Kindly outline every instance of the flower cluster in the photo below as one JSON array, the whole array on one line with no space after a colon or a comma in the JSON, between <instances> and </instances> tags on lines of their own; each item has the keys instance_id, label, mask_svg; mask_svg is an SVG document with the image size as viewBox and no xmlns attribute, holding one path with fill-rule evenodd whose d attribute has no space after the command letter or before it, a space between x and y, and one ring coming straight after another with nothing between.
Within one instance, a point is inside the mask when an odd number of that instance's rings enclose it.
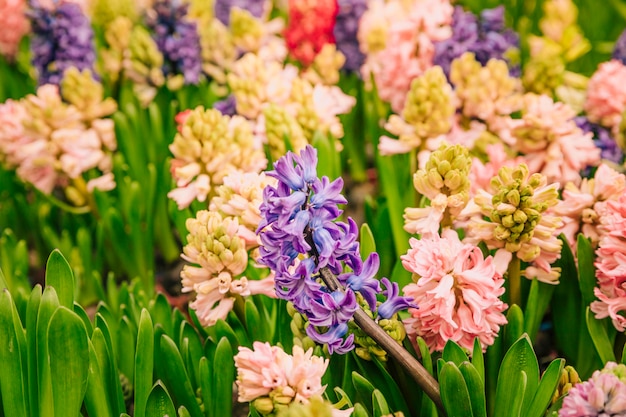
<instances>
[{"instance_id":1,"label":"flower cluster","mask_svg":"<svg viewBox=\"0 0 626 417\"><path fill-rule=\"evenodd\" d=\"M485 258L477 246L461 242L456 232L449 229L442 232L442 236L436 235L418 240L413 238L410 241L411 249L401 257L404 268L413 273L417 283L406 285L403 291L419 304L419 309L410 308L411 317L404 320L407 331L414 344L417 336L422 337L431 351L441 351L448 340L452 340L471 351L475 338L479 338L483 350L493 344L501 325L508 323L503 312L508 306L498 298L504 293L504 280L502 276L512 255L505 251L499 251L495 257L489 256Z\"/></svg>"},{"instance_id":2,"label":"flower cluster","mask_svg":"<svg viewBox=\"0 0 626 417\"><path fill-rule=\"evenodd\" d=\"M478 61L484 65L491 59L503 60L514 55L519 48L519 37L515 32L505 27L504 18L504 5L493 9L486 9L482 11L479 18L471 12L465 12L461 6L456 6L452 18L452 37L435 43L435 54L433 60L435 65L441 66L446 75L450 74L451 62L465 53L470 52L475 54ZM511 68L511 73L517 75L519 72L519 66L509 58L508 63Z\"/></svg>"},{"instance_id":3,"label":"flower cluster","mask_svg":"<svg viewBox=\"0 0 626 417\"><path fill-rule=\"evenodd\" d=\"M353 72L358 72L365 59L365 56L359 47L357 36L360 19L367 9L367 0L338 0L338 11L333 32L337 48L345 57L345 62L342 69Z\"/></svg>"},{"instance_id":4,"label":"flower cluster","mask_svg":"<svg viewBox=\"0 0 626 417\"><path fill-rule=\"evenodd\" d=\"M333 31L335 24L335 20L338 10L337 0L289 0L289 12L288 25L284 34L287 47L291 55L305 66L311 64L316 56L325 44L335 42Z\"/></svg>"},{"instance_id":5,"label":"flower cluster","mask_svg":"<svg viewBox=\"0 0 626 417\"><path fill-rule=\"evenodd\" d=\"M263 219L259 227L261 242L261 261L275 273L276 292L278 296L292 302L295 308L306 315L310 324L306 332L314 341L328 345L329 352L344 353L353 348L354 335L350 334L344 339L348 331L348 324L358 307L356 292L360 294L372 312L376 311L381 318L390 318L399 310L410 307L410 300L397 296L397 283L386 282L388 299L377 308L376 294L382 289L375 275L379 266L378 254L372 252L365 262L360 259L356 224L350 218L347 223L334 221L342 213L338 206L347 202L340 193L343 183L340 178L331 182L327 177L318 178L316 172L317 158L315 149L308 145L299 155L289 152L274 164L274 170L267 174L278 179L277 187L266 187L261 211ZM334 274L341 284L341 288L332 288L320 282L324 273ZM352 272L344 272L344 263Z\"/></svg>"},{"instance_id":6,"label":"flower cluster","mask_svg":"<svg viewBox=\"0 0 626 417\"><path fill-rule=\"evenodd\" d=\"M267 0L215 0L214 5L215 17L224 25L228 26L230 23L231 13L233 13L233 9L237 8L241 10L245 10L255 17L260 18L262 17L268 4Z\"/></svg>"},{"instance_id":7,"label":"flower cluster","mask_svg":"<svg viewBox=\"0 0 626 417\"><path fill-rule=\"evenodd\" d=\"M626 328L626 318L624 314L626 307L626 292L623 286L624 278L626 274L626 193L622 192L616 200L607 201L603 208L605 212L601 215L599 228L601 232L601 237L596 251L597 259L595 263L598 287L594 288L594 294L599 300L591 303L591 309L599 319L610 317L615 328L622 333Z\"/></svg>"},{"instance_id":8,"label":"flower cluster","mask_svg":"<svg viewBox=\"0 0 626 417\"><path fill-rule=\"evenodd\" d=\"M29 95L18 102L10 101L0 106L0 117L3 121L0 131L0 154L8 168L15 169L18 176L24 181L31 184L45 194L51 194L56 187L60 187L72 205L80 207L88 204L89 196L95 188L105 191L115 187L112 170L112 153L116 148L116 143L113 120L102 118L116 111L116 104L110 100L103 100L102 86L91 78L89 71L81 73L71 67L62 83L63 95L59 94L59 86L48 84L39 87L36 95Z\"/></svg>"},{"instance_id":9,"label":"flower cluster","mask_svg":"<svg viewBox=\"0 0 626 417\"><path fill-rule=\"evenodd\" d=\"M576 384L569 392L563 401L563 405L558 414L559 417L600 416L620 416L626 414L626 366L622 364L618 364L614 362L607 362L603 369L595 371L589 380Z\"/></svg>"},{"instance_id":10,"label":"flower cluster","mask_svg":"<svg viewBox=\"0 0 626 417\"><path fill-rule=\"evenodd\" d=\"M255 294L262 294L274 297L273 282L271 277L260 280L249 279L243 274L248 265L248 257L245 227L240 226L237 217L223 216L217 211L200 210L194 218L187 219L186 226L188 231L187 244L183 249L183 259L195 265L185 265L181 273L183 292L195 292L196 297L189 307L195 310L202 324L206 326L214 325L219 319L224 319L232 308L237 296L247 296Z\"/></svg>"},{"instance_id":11,"label":"flower cluster","mask_svg":"<svg viewBox=\"0 0 626 417\"><path fill-rule=\"evenodd\" d=\"M60 2L57 6L51 9L40 6L34 7L30 12L32 31L31 45L32 55L32 64L37 72L39 85L48 84L60 84L66 69L74 67L80 70L87 69L93 71L93 66L96 59L93 38L93 30L89 20L79 5L69 2Z\"/></svg>"},{"instance_id":12,"label":"flower cluster","mask_svg":"<svg viewBox=\"0 0 626 417\"><path fill-rule=\"evenodd\" d=\"M254 139L250 124L240 116L224 116L217 110L212 109L206 110L201 106L181 114L178 131L170 148L174 158L171 163L171 170L176 182L177 188L168 193L169 197L175 200L180 208L188 207L195 199L202 202L209 198L215 186L223 183L224 177L233 171L238 170L245 172L258 172L266 167L267 161L259 144Z\"/></svg>"},{"instance_id":13,"label":"flower cluster","mask_svg":"<svg viewBox=\"0 0 626 417\"><path fill-rule=\"evenodd\" d=\"M0 33L0 55L10 59L14 58L18 51L19 44L22 38L30 29L28 20L25 13L27 4L26 0L5 0L0 3L0 25L3 29Z\"/></svg>"},{"instance_id":14,"label":"flower cluster","mask_svg":"<svg viewBox=\"0 0 626 417\"><path fill-rule=\"evenodd\" d=\"M272 346L268 343L254 342L253 349L239 346L239 351L234 358L237 371L238 402L252 402L256 411L264 416L271 415L286 408L292 403L307 403L324 392L325 388L321 380L328 366L328 359L313 355L312 348L305 352L300 346L294 346L292 355L287 354L284 350L277 346Z\"/></svg>"},{"instance_id":15,"label":"flower cluster","mask_svg":"<svg viewBox=\"0 0 626 417\"><path fill-rule=\"evenodd\" d=\"M195 84L199 82L202 69L202 65L200 57L200 43L195 21L186 18L188 5L175 3L171 0L157 0L147 14L146 22L149 28L153 31L155 40L159 50L164 55L164 62L163 71L165 75L173 75L182 74L185 84Z\"/></svg>"}]
</instances>

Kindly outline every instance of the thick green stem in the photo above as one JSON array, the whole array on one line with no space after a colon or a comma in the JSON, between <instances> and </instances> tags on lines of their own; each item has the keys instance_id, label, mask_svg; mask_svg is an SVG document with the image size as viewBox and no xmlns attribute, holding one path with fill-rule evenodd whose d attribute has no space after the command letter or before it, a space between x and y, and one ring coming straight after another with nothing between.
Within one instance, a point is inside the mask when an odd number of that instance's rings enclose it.
<instances>
[{"instance_id":1,"label":"thick green stem","mask_svg":"<svg viewBox=\"0 0 626 417\"><path fill-rule=\"evenodd\" d=\"M507 276L508 274L509 302L510 305L516 304L521 307L521 276L520 259L514 253L508 267Z\"/></svg>"}]
</instances>

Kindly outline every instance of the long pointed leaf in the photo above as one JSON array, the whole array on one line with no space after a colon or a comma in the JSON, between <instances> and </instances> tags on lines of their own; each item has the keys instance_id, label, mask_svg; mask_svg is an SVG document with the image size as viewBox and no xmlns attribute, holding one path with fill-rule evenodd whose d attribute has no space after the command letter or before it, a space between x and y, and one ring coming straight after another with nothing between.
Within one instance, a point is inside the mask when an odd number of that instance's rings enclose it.
<instances>
[{"instance_id":1,"label":"long pointed leaf","mask_svg":"<svg viewBox=\"0 0 626 417\"><path fill-rule=\"evenodd\" d=\"M149 417L176 417L176 410L173 402L167 390L161 381L157 381L150 393L148 397L145 412Z\"/></svg>"},{"instance_id":2,"label":"long pointed leaf","mask_svg":"<svg viewBox=\"0 0 626 417\"><path fill-rule=\"evenodd\" d=\"M441 393L441 398L448 417L473 417L472 406L470 399L470 393L461 372L454 362L450 361L444 363L441 367L441 371L439 376Z\"/></svg>"},{"instance_id":3,"label":"long pointed leaf","mask_svg":"<svg viewBox=\"0 0 626 417\"><path fill-rule=\"evenodd\" d=\"M552 361L544 373L542 377L535 396L532 401L524 417L543 417L550 404L551 400L554 393L557 388L561 373L565 363L565 359L557 359Z\"/></svg>"},{"instance_id":4,"label":"long pointed leaf","mask_svg":"<svg viewBox=\"0 0 626 417\"><path fill-rule=\"evenodd\" d=\"M26 359L26 343L24 331L19 321L18 314L8 289L0 289L0 362L3 368L0 374L0 392L5 416L29 416L27 369L23 366Z\"/></svg>"},{"instance_id":5,"label":"long pointed leaf","mask_svg":"<svg viewBox=\"0 0 626 417\"><path fill-rule=\"evenodd\" d=\"M134 417L141 417L145 416L147 402L153 383L154 347L154 335L152 321L150 315L146 309L142 309L137 340L137 346L135 359L134 394Z\"/></svg>"},{"instance_id":6,"label":"long pointed leaf","mask_svg":"<svg viewBox=\"0 0 626 417\"><path fill-rule=\"evenodd\" d=\"M60 305L72 310L73 309L75 285L73 272L68 262L58 249L55 249L50 255L47 262L45 276L46 285L54 287L58 296Z\"/></svg>"}]
</instances>

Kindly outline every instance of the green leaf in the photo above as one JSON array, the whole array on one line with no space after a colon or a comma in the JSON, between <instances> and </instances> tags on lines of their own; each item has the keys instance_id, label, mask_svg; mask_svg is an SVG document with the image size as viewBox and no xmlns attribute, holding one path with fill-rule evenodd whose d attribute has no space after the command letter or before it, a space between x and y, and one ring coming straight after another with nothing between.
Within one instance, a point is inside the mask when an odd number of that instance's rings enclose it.
<instances>
[{"instance_id":1,"label":"green leaf","mask_svg":"<svg viewBox=\"0 0 626 417\"><path fill-rule=\"evenodd\" d=\"M601 321L596 319L595 318L589 307L586 307L586 324L593 343L603 363L610 361L616 361L613 349L613 344L608 335L605 326L606 320Z\"/></svg>"},{"instance_id":2,"label":"green leaf","mask_svg":"<svg viewBox=\"0 0 626 417\"><path fill-rule=\"evenodd\" d=\"M50 319L48 331L48 344L50 367L54 382L52 386L54 409L55 416L75 416L79 414L86 390L89 370L89 356L88 337L82 319L71 310L61 305Z\"/></svg>"},{"instance_id":3,"label":"green leaf","mask_svg":"<svg viewBox=\"0 0 626 417\"><path fill-rule=\"evenodd\" d=\"M524 332L526 332L532 340L534 340L538 332L541 323L544 317L556 287L556 286L540 282L535 278L531 283L530 289L525 309L524 320Z\"/></svg>"},{"instance_id":4,"label":"green leaf","mask_svg":"<svg viewBox=\"0 0 626 417\"><path fill-rule=\"evenodd\" d=\"M448 340L444 347L442 354L442 357L445 362L452 362L458 366L462 363L469 360L467 355L460 346L453 341L452 340Z\"/></svg>"},{"instance_id":5,"label":"green leaf","mask_svg":"<svg viewBox=\"0 0 626 417\"><path fill-rule=\"evenodd\" d=\"M135 361L134 392L134 417L145 417L146 406L153 382L154 348L154 336L152 320L148 310L142 309L139 325Z\"/></svg>"},{"instance_id":6,"label":"green leaf","mask_svg":"<svg viewBox=\"0 0 626 417\"><path fill-rule=\"evenodd\" d=\"M117 367L115 358L110 345L110 340L107 335L108 331L106 327L96 327L93 332L91 340L92 345L102 373L105 391L100 394L107 398L113 414L116 415L125 410L125 405L120 378Z\"/></svg>"},{"instance_id":7,"label":"green leaf","mask_svg":"<svg viewBox=\"0 0 626 417\"><path fill-rule=\"evenodd\" d=\"M367 223L363 223L360 228L360 254L362 259L366 259L370 253L376 252L376 242L374 237L372 231Z\"/></svg>"},{"instance_id":8,"label":"green leaf","mask_svg":"<svg viewBox=\"0 0 626 417\"><path fill-rule=\"evenodd\" d=\"M72 310L74 302L74 293L75 289L74 276L71 267L65 258L58 249L54 249L50 255L47 262L45 276L45 281L47 286L55 287L60 305Z\"/></svg>"},{"instance_id":9,"label":"green leaf","mask_svg":"<svg viewBox=\"0 0 626 417\"><path fill-rule=\"evenodd\" d=\"M193 417L201 417L202 413L196 399L194 391L190 380L185 368L183 360L174 341L164 333L160 339L160 356L156 366L161 366L161 373L164 377L164 383L172 395L175 404L184 405L188 406L190 412ZM147 409L145 415L151 415Z\"/></svg>"},{"instance_id":10,"label":"green leaf","mask_svg":"<svg viewBox=\"0 0 626 417\"><path fill-rule=\"evenodd\" d=\"M87 386L84 401L85 406L87 413L90 417L108 417L113 415L110 405L109 398L106 394L105 384L106 386L105 378L92 343L89 340L89 362Z\"/></svg>"},{"instance_id":11,"label":"green leaf","mask_svg":"<svg viewBox=\"0 0 626 417\"><path fill-rule=\"evenodd\" d=\"M594 289L596 287L597 283L595 272L594 262L596 258L590 240L580 233L577 240L578 275L579 279L579 283L582 299L582 306L588 306L595 300Z\"/></svg>"},{"instance_id":12,"label":"green leaf","mask_svg":"<svg viewBox=\"0 0 626 417\"><path fill-rule=\"evenodd\" d=\"M30 411L32 416L39 416L39 384L37 364L37 319L42 296L42 287L38 283L32 290L27 306L26 319L27 350L28 380L29 389Z\"/></svg>"},{"instance_id":13,"label":"green leaf","mask_svg":"<svg viewBox=\"0 0 626 417\"><path fill-rule=\"evenodd\" d=\"M212 390L211 371L209 362L206 357L202 357L199 362L198 367L198 371L201 393L205 411L205 417L211 417L211 413L214 408L212 404L213 400L212 395Z\"/></svg>"},{"instance_id":14,"label":"green leaf","mask_svg":"<svg viewBox=\"0 0 626 417\"><path fill-rule=\"evenodd\" d=\"M222 413L225 415L232 415L232 386L234 381L235 373L233 354L233 350L227 338L223 336L218 343L213 360L213 376L212 381L213 399L213 407L214 413L211 415L218 415Z\"/></svg>"},{"instance_id":15,"label":"green leaf","mask_svg":"<svg viewBox=\"0 0 626 417\"><path fill-rule=\"evenodd\" d=\"M28 381L27 370L25 366L26 360L26 343L24 331L19 320L18 314L8 289L4 288L0 292L0 362L2 366L2 372L0 372L0 392L5 416L29 416L28 390Z\"/></svg>"},{"instance_id":16,"label":"green leaf","mask_svg":"<svg viewBox=\"0 0 626 417\"><path fill-rule=\"evenodd\" d=\"M507 319L508 323L504 327L504 349L507 349L515 343L522 335L524 331L524 316L522 311L520 307L516 305L512 305L507 313Z\"/></svg>"},{"instance_id":17,"label":"green leaf","mask_svg":"<svg viewBox=\"0 0 626 417\"><path fill-rule=\"evenodd\" d=\"M373 409L375 417L380 417L385 416L390 414L391 412L384 396L379 390L375 389L372 394Z\"/></svg>"},{"instance_id":18,"label":"green leaf","mask_svg":"<svg viewBox=\"0 0 626 417\"><path fill-rule=\"evenodd\" d=\"M233 329L226 321L219 319L216 323L214 327L216 332L216 340L220 340L222 337L226 337L230 343L231 347L236 351L240 343L239 344L238 338Z\"/></svg>"},{"instance_id":19,"label":"green leaf","mask_svg":"<svg viewBox=\"0 0 626 417\"><path fill-rule=\"evenodd\" d=\"M460 364L459 369L465 381L468 390L470 394L470 401L472 409L472 414L476 417L487 417L486 405L485 386L481 375L471 362L464 362Z\"/></svg>"},{"instance_id":20,"label":"green leaf","mask_svg":"<svg viewBox=\"0 0 626 417\"><path fill-rule=\"evenodd\" d=\"M565 363L565 359L555 359L550 364L544 373L542 377L536 393L524 417L542 417L550 405L553 395L558 386L561 373Z\"/></svg>"},{"instance_id":21,"label":"green leaf","mask_svg":"<svg viewBox=\"0 0 626 417\"><path fill-rule=\"evenodd\" d=\"M254 340L264 342L268 341L268 338L266 334L265 329L269 327L269 323L262 323L259 312L254 302L251 298L247 298L245 302L245 314L246 328L250 337Z\"/></svg>"},{"instance_id":22,"label":"green leaf","mask_svg":"<svg viewBox=\"0 0 626 417\"><path fill-rule=\"evenodd\" d=\"M172 308L164 294L158 293L155 299L150 302L150 314L153 320L155 325L160 323L163 328L168 336L173 337L175 336L174 331L172 324Z\"/></svg>"},{"instance_id":23,"label":"green leaf","mask_svg":"<svg viewBox=\"0 0 626 417\"><path fill-rule=\"evenodd\" d=\"M180 339L181 353L183 344L186 346L183 358L186 364L189 375L194 387L197 388L199 384L197 372L197 365L200 359L203 355L203 347L198 334L191 324L185 320L180 326L180 333L179 337Z\"/></svg>"},{"instance_id":24,"label":"green leaf","mask_svg":"<svg viewBox=\"0 0 626 417\"><path fill-rule=\"evenodd\" d=\"M372 394L375 388L369 381L358 373L355 370L352 374L352 382L355 388L357 400L364 405L365 409L369 410L373 410Z\"/></svg>"},{"instance_id":25,"label":"green leaf","mask_svg":"<svg viewBox=\"0 0 626 417\"><path fill-rule=\"evenodd\" d=\"M448 417L473 417L472 406L470 399L470 394L464 378L461 372L454 362L450 361L443 363L439 377L441 394L441 398Z\"/></svg>"},{"instance_id":26,"label":"green leaf","mask_svg":"<svg viewBox=\"0 0 626 417\"><path fill-rule=\"evenodd\" d=\"M118 343L119 343L118 349L119 355L117 358L117 364L119 371L127 377L131 384L134 384L134 376L135 356L136 340L137 330L135 326L125 314L120 322Z\"/></svg>"},{"instance_id":27,"label":"green leaf","mask_svg":"<svg viewBox=\"0 0 626 417\"><path fill-rule=\"evenodd\" d=\"M367 411L364 406L360 403L356 403L353 411L351 417L369 417L369 415Z\"/></svg>"},{"instance_id":28,"label":"green leaf","mask_svg":"<svg viewBox=\"0 0 626 417\"><path fill-rule=\"evenodd\" d=\"M148 397L145 411L145 415L152 417L172 417L176 416L176 410L173 402L167 390L161 381L157 381L151 391Z\"/></svg>"},{"instance_id":29,"label":"green leaf","mask_svg":"<svg viewBox=\"0 0 626 417\"><path fill-rule=\"evenodd\" d=\"M421 358L425 369L432 375L434 375L433 370L433 366L430 351L423 338L417 336L416 340ZM422 400L420 410L420 416L430 416L437 412L435 403L426 395L422 395Z\"/></svg>"},{"instance_id":30,"label":"green leaf","mask_svg":"<svg viewBox=\"0 0 626 417\"><path fill-rule=\"evenodd\" d=\"M505 417L510 416L524 416L535 394L539 381L539 366L528 336L524 334L519 340L514 343L504 356L498 375L494 415Z\"/></svg>"},{"instance_id":31,"label":"green leaf","mask_svg":"<svg viewBox=\"0 0 626 417\"><path fill-rule=\"evenodd\" d=\"M474 344L471 362L474 367L477 371L483 383L485 379L485 368L484 357L481 344L479 338L474 338Z\"/></svg>"},{"instance_id":32,"label":"green leaf","mask_svg":"<svg viewBox=\"0 0 626 417\"><path fill-rule=\"evenodd\" d=\"M39 406L41 417L54 415L54 411L51 374L49 363L48 346L48 327L51 317L59 307L59 301L54 287L45 287L40 303L37 320L36 342L37 348L37 365L39 381Z\"/></svg>"}]
</instances>

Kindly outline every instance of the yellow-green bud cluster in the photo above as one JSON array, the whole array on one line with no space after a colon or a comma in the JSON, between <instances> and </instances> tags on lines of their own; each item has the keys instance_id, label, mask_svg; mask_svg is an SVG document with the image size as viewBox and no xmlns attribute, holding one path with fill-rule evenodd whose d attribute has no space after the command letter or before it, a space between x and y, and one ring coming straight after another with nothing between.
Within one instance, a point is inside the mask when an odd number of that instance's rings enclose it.
<instances>
[{"instance_id":1,"label":"yellow-green bud cluster","mask_svg":"<svg viewBox=\"0 0 626 417\"><path fill-rule=\"evenodd\" d=\"M170 149L176 159L183 164L188 164L189 169L195 170L194 175L208 174L211 186L221 185L225 176L236 170L247 172L257 172L265 167L267 162L264 153L260 147L256 146L250 122L239 116L230 117L223 115L217 110L199 106L190 112L187 118L176 135Z\"/></svg>"},{"instance_id":2,"label":"yellow-green bud cluster","mask_svg":"<svg viewBox=\"0 0 626 417\"><path fill-rule=\"evenodd\" d=\"M520 88L519 81L515 78L510 76L508 66L504 60L490 59L484 67L476 59L473 53L468 52L451 62L450 80L455 87L455 92L461 103L463 115L469 118L478 118L489 122L494 116L510 114L518 109L520 97L519 92Z\"/></svg>"},{"instance_id":3,"label":"yellow-green bud cluster","mask_svg":"<svg viewBox=\"0 0 626 417\"><path fill-rule=\"evenodd\" d=\"M123 0L95 0L92 4L91 16L92 22L95 26L105 27L107 26L118 17L124 17L129 19L132 21L136 20L138 16L138 11L135 2Z\"/></svg>"},{"instance_id":4,"label":"yellow-green bud cluster","mask_svg":"<svg viewBox=\"0 0 626 417\"><path fill-rule=\"evenodd\" d=\"M294 337L293 338L294 345L300 346L305 351L316 346L315 342L306 334L306 329L309 325L307 318L296 310L290 301L287 305L287 310L288 314L292 317L290 324L290 328Z\"/></svg>"},{"instance_id":5,"label":"yellow-green bud cluster","mask_svg":"<svg viewBox=\"0 0 626 417\"><path fill-rule=\"evenodd\" d=\"M267 141L272 159L276 160L285 154L289 150L299 153L308 143L303 131L301 127L293 116L287 112L285 108L274 104L269 104L263 111L265 118L265 126Z\"/></svg>"},{"instance_id":6,"label":"yellow-green bud cluster","mask_svg":"<svg viewBox=\"0 0 626 417\"><path fill-rule=\"evenodd\" d=\"M526 91L541 94L552 95L556 88L563 84L566 68L566 64L563 58L560 54L562 50L553 42L547 41L537 37L530 37L530 43L534 42L542 45L537 47L540 51L530 57L529 61L524 67L524 72L522 78L523 84Z\"/></svg>"},{"instance_id":7,"label":"yellow-green bud cluster","mask_svg":"<svg viewBox=\"0 0 626 417\"><path fill-rule=\"evenodd\" d=\"M336 85L338 83L340 76L340 70L343 66L345 62L345 57L337 48L335 44L326 43L315 57L315 58L312 64L303 75L308 80L314 84Z\"/></svg>"},{"instance_id":8,"label":"yellow-green bud cluster","mask_svg":"<svg viewBox=\"0 0 626 417\"><path fill-rule=\"evenodd\" d=\"M511 252L517 252L522 244L530 241L533 236L535 227L541 219L541 214L557 203L558 191L554 188L547 190L545 195L539 199L533 198L537 189L545 184L545 177L537 173L529 176L528 168L524 163L516 168L506 167L501 168L497 176L491 179L491 186L497 191L492 198L493 209L490 216L492 221L497 224L494 231L494 238L505 243L505 248ZM537 251L541 250L537 247Z\"/></svg>"},{"instance_id":9,"label":"yellow-green bud cluster","mask_svg":"<svg viewBox=\"0 0 626 417\"><path fill-rule=\"evenodd\" d=\"M124 58L128 52L131 36L133 26L133 22L128 17L122 16L118 16L104 27L104 37L108 48L104 48L100 50L101 58L100 63L102 70L101 72L107 76L111 82L115 82L119 79L124 63Z\"/></svg>"},{"instance_id":10,"label":"yellow-green bud cluster","mask_svg":"<svg viewBox=\"0 0 626 417\"><path fill-rule=\"evenodd\" d=\"M70 67L64 74L61 84L61 89L64 100L74 105L83 115L83 120L89 122L95 119L110 115L117 109L117 105L114 99L110 98L104 99L104 92L102 84L93 79L91 71L88 69L81 71L74 67Z\"/></svg>"},{"instance_id":11,"label":"yellow-green bud cluster","mask_svg":"<svg viewBox=\"0 0 626 417\"><path fill-rule=\"evenodd\" d=\"M236 7L232 7L230 13L230 29L235 46L246 52L257 52L261 45L262 39L264 35L264 28L262 22L254 16L249 11Z\"/></svg>"},{"instance_id":12,"label":"yellow-green bud cluster","mask_svg":"<svg viewBox=\"0 0 626 417\"><path fill-rule=\"evenodd\" d=\"M237 56L237 51L232 36L226 27L218 19L212 19L206 24L198 25L198 29L200 41L203 71L207 74L220 86L225 86L227 82L226 74L231 68Z\"/></svg>"},{"instance_id":13,"label":"yellow-green bud cluster","mask_svg":"<svg viewBox=\"0 0 626 417\"><path fill-rule=\"evenodd\" d=\"M266 89L270 80L270 76L274 71L270 66L279 64L275 63L268 66L260 57L252 53L248 53L238 60L233 69L233 72L228 74L227 79L228 85L236 99L237 113L250 119L255 119L260 115L262 104L268 101Z\"/></svg>"},{"instance_id":14,"label":"yellow-green bud cluster","mask_svg":"<svg viewBox=\"0 0 626 417\"><path fill-rule=\"evenodd\" d=\"M416 135L421 138L428 138L437 136L448 132L451 127L452 118L455 112L455 108L452 99L452 88L448 82L440 66L434 66L429 69L421 76L416 78L411 82L411 86L406 98L405 105L402 114L403 119L409 124L414 127Z\"/></svg>"},{"instance_id":15,"label":"yellow-green bud cluster","mask_svg":"<svg viewBox=\"0 0 626 417\"><path fill-rule=\"evenodd\" d=\"M186 227L189 232L187 236L187 244L183 250L186 255L195 255L195 260L211 274L217 274L223 271L227 271L233 276L241 274L247 267L248 256L245 241L237 235L239 225L236 219L229 217L222 217L219 213L206 210L202 210L197 213L196 217L187 219Z\"/></svg>"},{"instance_id":16,"label":"yellow-green bud cluster","mask_svg":"<svg viewBox=\"0 0 626 417\"><path fill-rule=\"evenodd\" d=\"M162 86L166 82L162 69L164 58L155 42L146 29L140 26L135 26L131 33L129 45L129 59L125 63L125 75L134 82L134 91L143 105L147 105L153 99L157 92L157 88Z\"/></svg>"},{"instance_id":17,"label":"yellow-green bud cluster","mask_svg":"<svg viewBox=\"0 0 626 417\"><path fill-rule=\"evenodd\" d=\"M278 417L332 417L333 413L333 408L331 404L323 400L321 396L315 396L310 398L309 402L305 404L294 402L287 407L280 410L276 415Z\"/></svg>"},{"instance_id":18,"label":"yellow-green bud cluster","mask_svg":"<svg viewBox=\"0 0 626 417\"><path fill-rule=\"evenodd\" d=\"M561 371L560 378L556 389L553 395L551 403L554 403L561 397L567 394L573 386L581 381L577 372L573 366L567 365Z\"/></svg>"},{"instance_id":19,"label":"yellow-green bud cluster","mask_svg":"<svg viewBox=\"0 0 626 417\"><path fill-rule=\"evenodd\" d=\"M468 191L470 186L469 179L469 172L471 168L471 160L468 149L461 145L452 145L442 144L439 149L433 152L426 164L425 168L417 171L414 175L414 185L417 191L431 199L439 194L443 194L449 196L462 194L466 195L466 202L469 197Z\"/></svg>"},{"instance_id":20,"label":"yellow-green bud cluster","mask_svg":"<svg viewBox=\"0 0 626 417\"><path fill-rule=\"evenodd\" d=\"M321 129L319 118L315 110L313 98L313 88L309 82L301 78L296 78L293 80L290 98L290 102L297 103L297 109L296 120L302 129L307 142L311 142L315 131ZM344 136L342 131L340 136Z\"/></svg>"}]
</instances>

